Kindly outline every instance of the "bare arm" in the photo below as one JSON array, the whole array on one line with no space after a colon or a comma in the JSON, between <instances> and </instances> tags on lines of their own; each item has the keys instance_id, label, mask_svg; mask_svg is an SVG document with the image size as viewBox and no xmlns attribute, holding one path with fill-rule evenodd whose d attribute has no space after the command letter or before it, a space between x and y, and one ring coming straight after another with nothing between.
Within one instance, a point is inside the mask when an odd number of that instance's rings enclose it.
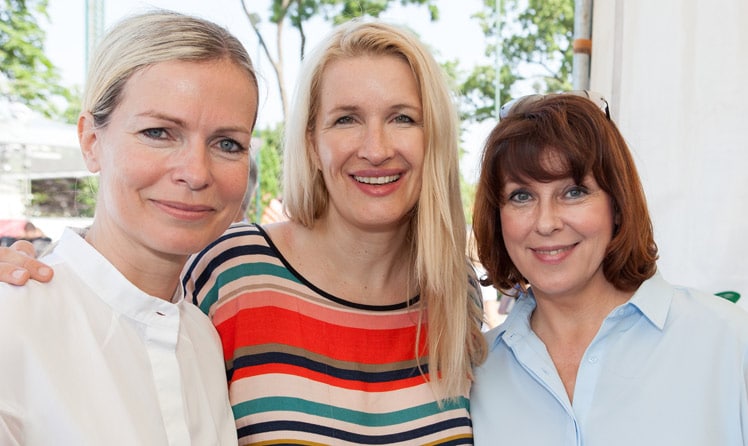
<instances>
[{"instance_id":1,"label":"bare arm","mask_svg":"<svg viewBox=\"0 0 748 446\"><path fill-rule=\"evenodd\" d=\"M23 285L30 279L36 280L40 282L47 282L51 280L53 276L53 270L43 263L35 259L35 251L33 245L27 241L18 241L9 247L0 247L0 282L9 283L15 285Z\"/></svg>"}]
</instances>

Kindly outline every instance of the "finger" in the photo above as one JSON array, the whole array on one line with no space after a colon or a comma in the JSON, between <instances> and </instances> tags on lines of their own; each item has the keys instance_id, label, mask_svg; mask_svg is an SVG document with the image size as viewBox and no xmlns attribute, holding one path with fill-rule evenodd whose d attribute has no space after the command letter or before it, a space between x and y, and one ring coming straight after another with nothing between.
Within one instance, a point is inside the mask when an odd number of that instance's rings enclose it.
<instances>
[{"instance_id":1,"label":"finger","mask_svg":"<svg viewBox=\"0 0 748 446\"><path fill-rule=\"evenodd\" d=\"M32 257L34 255L33 244L31 247L31 257L27 245L32 245L27 242L21 243L17 242L9 248L0 248L0 281L16 285L23 285L30 279L36 280L42 282L47 282L52 279L53 271L50 267Z\"/></svg>"},{"instance_id":2,"label":"finger","mask_svg":"<svg viewBox=\"0 0 748 446\"><path fill-rule=\"evenodd\" d=\"M18 240L9 247L13 250L18 251L24 253L29 257L36 258L35 249L32 243L26 240Z\"/></svg>"}]
</instances>

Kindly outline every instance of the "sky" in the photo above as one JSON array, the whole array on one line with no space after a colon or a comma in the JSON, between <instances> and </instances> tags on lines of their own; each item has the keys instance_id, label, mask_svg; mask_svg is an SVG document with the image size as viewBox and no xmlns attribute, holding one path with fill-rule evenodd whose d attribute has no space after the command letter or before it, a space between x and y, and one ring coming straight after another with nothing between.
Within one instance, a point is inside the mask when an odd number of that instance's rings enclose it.
<instances>
[{"instance_id":1,"label":"sky","mask_svg":"<svg viewBox=\"0 0 748 446\"><path fill-rule=\"evenodd\" d=\"M252 57L260 76L260 107L257 125L261 128L282 120L279 96L272 67L259 48L258 40L252 31L239 0L137 0L104 0L104 22L105 29L130 14L146 11L154 7L169 9L206 18L226 27L241 40ZM475 65L488 63L484 53L486 40L472 15L481 9L482 0L437 0L440 11L440 21L430 22L427 9L423 7L397 7L382 18L388 21L409 26L431 47L438 61L460 60L460 69L468 71ZM82 85L84 81L86 36L85 27L85 0L51 0L48 7L49 23L41 22L47 34L45 51L53 63L60 69L65 86ZM477 182L477 171L481 145L492 123L470 126L463 135L463 146L468 152L461 161L461 171L469 182ZM289 94L293 91L293 83L297 66L298 40L294 31L288 27L285 34L284 54L287 75L286 84ZM307 31L307 49L312 48L329 29L329 25L319 20L311 24ZM267 18L270 0L246 0L247 5L263 18ZM275 29L271 24L261 25L266 40L274 43Z\"/></svg>"}]
</instances>

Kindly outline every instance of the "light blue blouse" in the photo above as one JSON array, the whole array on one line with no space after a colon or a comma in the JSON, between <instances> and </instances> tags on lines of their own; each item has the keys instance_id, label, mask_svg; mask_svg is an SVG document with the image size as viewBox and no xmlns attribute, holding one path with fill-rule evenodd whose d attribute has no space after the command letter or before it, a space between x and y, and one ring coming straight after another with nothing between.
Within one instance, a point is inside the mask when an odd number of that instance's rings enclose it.
<instances>
[{"instance_id":1,"label":"light blue blouse","mask_svg":"<svg viewBox=\"0 0 748 446\"><path fill-rule=\"evenodd\" d=\"M531 293L521 296L505 323L487 333L490 351L487 362L476 370L476 379L470 396L476 445L571 446L643 446L647 445L710 446L748 445L748 312L721 298L691 289L670 285L658 274L645 282L628 302L612 311L587 349L580 364L571 404L545 346L530 328L529 318L537 303Z\"/></svg>"}]
</instances>

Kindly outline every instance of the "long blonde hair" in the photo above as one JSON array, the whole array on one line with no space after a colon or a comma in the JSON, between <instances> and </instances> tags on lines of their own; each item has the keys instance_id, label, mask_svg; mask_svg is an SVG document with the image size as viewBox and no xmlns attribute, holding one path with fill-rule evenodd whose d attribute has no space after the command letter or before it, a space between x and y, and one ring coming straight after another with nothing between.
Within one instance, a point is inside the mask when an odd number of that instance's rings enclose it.
<instances>
[{"instance_id":1,"label":"long blonde hair","mask_svg":"<svg viewBox=\"0 0 748 446\"><path fill-rule=\"evenodd\" d=\"M448 83L440 67L422 43L410 33L398 27L380 22L355 20L340 25L304 60L298 80L294 104L286 126L283 185L285 209L291 218L309 228L322 215L328 205L329 196L320 172L316 169L309 140L319 108L320 85L326 67L334 60L370 55L393 55L407 62L416 78L423 107L423 123L426 141L422 188L410 225L410 253L415 262L412 274L419 286L423 314L427 315L427 333L431 382L438 397L451 398L466 394L469 388L473 366L483 361L486 350L480 327L482 312L473 270L466 258L466 224L461 201L459 174L458 120ZM423 333L419 325L418 336Z\"/></svg>"}]
</instances>

